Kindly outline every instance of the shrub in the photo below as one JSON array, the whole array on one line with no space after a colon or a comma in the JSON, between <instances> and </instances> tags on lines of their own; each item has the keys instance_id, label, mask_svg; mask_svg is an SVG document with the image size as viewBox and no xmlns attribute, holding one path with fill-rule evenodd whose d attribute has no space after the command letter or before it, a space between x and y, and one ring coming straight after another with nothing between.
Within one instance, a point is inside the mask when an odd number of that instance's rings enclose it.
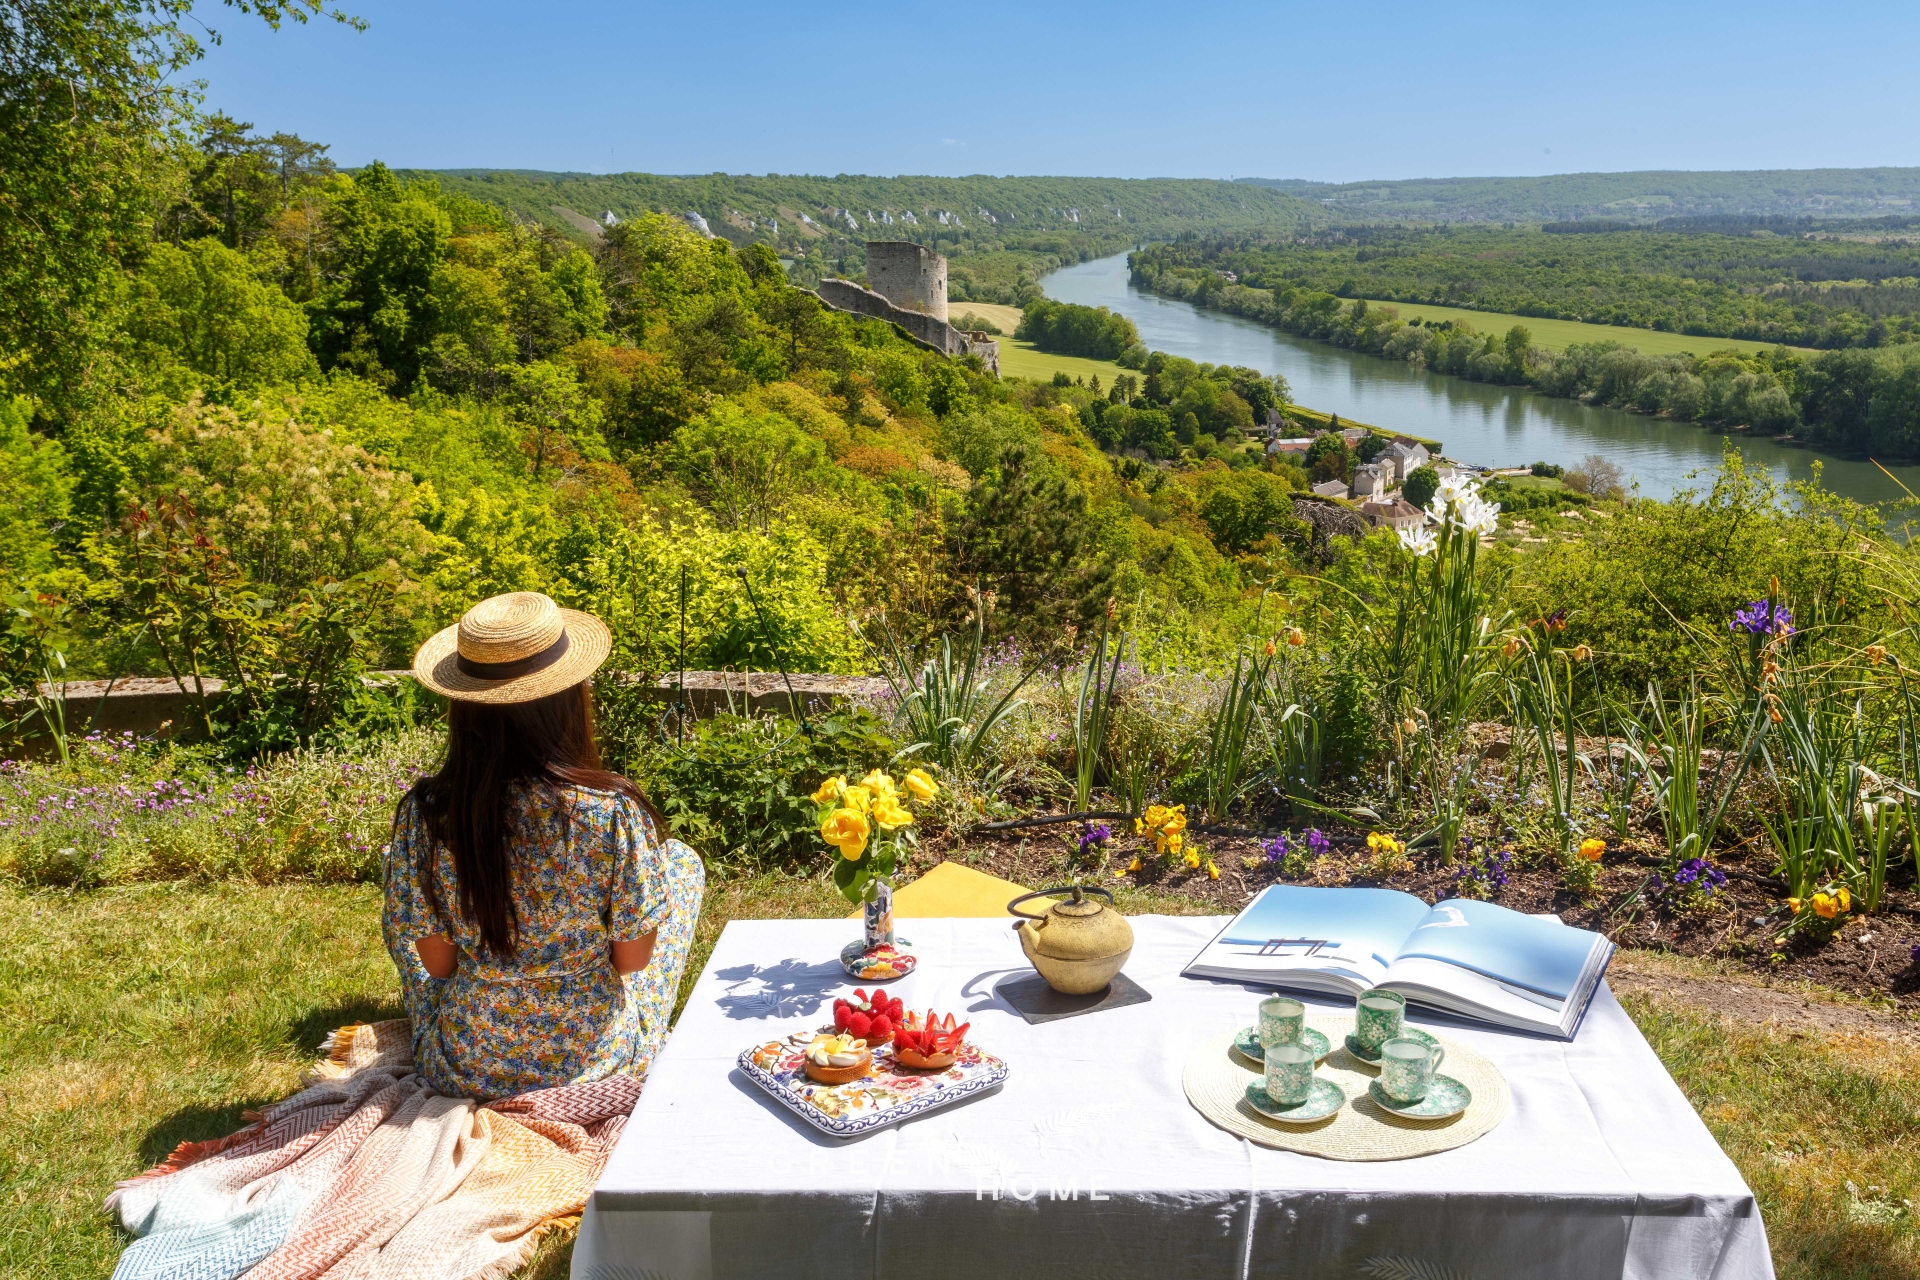
<instances>
[{"instance_id":1,"label":"shrub","mask_svg":"<svg viewBox=\"0 0 1920 1280\"><path fill-rule=\"evenodd\" d=\"M635 780L662 811L673 833L696 848L707 861L764 865L818 855L812 795L824 778L837 774L855 777L891 761L899 746L878 715L856 706L808 722L804 728L789 718L723 715L699 722L683 741L664 741L657 734L643 744L630 742L626 763Z\"/></svg>"}]
</instances>

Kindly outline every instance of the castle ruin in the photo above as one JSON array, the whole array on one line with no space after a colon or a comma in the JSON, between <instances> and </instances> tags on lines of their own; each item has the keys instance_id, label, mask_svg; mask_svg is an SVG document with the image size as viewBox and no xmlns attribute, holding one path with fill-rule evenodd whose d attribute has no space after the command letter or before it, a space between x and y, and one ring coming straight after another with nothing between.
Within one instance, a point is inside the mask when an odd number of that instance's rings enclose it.
<instances>
[{"instance_id":1,"label":"castle ruin","mask_svg":"<svg viewBox=\"0 0 1920 1280\"><path fill-rule=\"evenodd\" d=\"M815 295L835 309L885 320L898 327L914 341L950 356L974 354L998 377L998 344L986 333L969 333L955 329L949 321L946 258L914 243L895 241L871 241L867 244L869 289L844 279L823 278Z\"/></svg>"}]
</instances>

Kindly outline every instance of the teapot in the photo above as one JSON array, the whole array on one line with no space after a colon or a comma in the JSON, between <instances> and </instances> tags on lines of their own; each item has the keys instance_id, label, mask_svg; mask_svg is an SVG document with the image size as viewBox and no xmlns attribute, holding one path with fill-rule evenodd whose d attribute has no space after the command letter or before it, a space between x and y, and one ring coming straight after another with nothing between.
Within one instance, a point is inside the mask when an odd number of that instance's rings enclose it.
<instances>
[{"instance_id":1,"label":"teapot","mask_svg":"<svg viewBox=\"0 0 1920 1280\"><path fill-rule=\"evenodd\" d=\"M1096 993L1106 988L1129 958L1134 936L1129 922L1111 906L1112 894L1105 889L1075 885L1026 894L1008 903L1008 911L1022 919L1014 927L1025 955L1049 986L1062 994L1081 995ZM1036 915L1019 909L1026 901L1071 893L1071 899L1052 903L1044 913ZM1107 904L1088 899L1089 892L1107 898Z\"/></svg>"}]
</instances>

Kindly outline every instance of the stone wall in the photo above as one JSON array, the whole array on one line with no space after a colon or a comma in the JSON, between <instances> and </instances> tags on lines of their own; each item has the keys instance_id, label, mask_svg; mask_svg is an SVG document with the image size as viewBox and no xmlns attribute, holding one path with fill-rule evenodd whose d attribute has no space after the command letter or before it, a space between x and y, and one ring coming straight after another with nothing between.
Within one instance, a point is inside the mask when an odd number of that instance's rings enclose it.
<instances>
[{"instance_id":1,"label":"stone wall","mask_svg":"<svg viewBox=\"0 0 1920 1280\"><path fill-rule=\"evenodd\" d=\"M976 354L997 377L999 372L997 343L985 334L971 334L956 329L945 320L926 313L900 307L879 293L845 280L829 278L821 281L816 294L826 305L836 309L887 321L897 326L915 341L949 356Z\"/></svg>"},{"instance_id":2,"label":"stone wall","mask_svg":"<svg viewBox=\"0 0 1920 1280\"><path fill-rule=\"evenodd\" d=\"M947 293L947 263L944 257L914 243L901 241L868 241L867 277L872 290L902 308L925 313L943 322L950 320Z\"/></svg>"}]
</instances>

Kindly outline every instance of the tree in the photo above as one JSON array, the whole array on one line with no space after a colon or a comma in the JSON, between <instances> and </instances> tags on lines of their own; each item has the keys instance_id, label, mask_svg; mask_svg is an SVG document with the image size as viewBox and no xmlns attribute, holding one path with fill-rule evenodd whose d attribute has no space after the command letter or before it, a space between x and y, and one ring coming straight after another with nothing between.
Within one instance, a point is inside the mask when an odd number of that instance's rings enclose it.
<instances>
[{"instance_id":1,"label":"tree","mask_svg":"<svg viewBox=\"0 0 1920 1280\"><path fill-rule=\"evenodd\" d=\"M1024 446L1012 445L1000 456L998 480L976 486L965 513L949 535L949 551L955 576L993 593L995 604L986 624L996 635L1014 634L1029 640L1053 642L1066 624L1087 626L1104 606L1112 581L1112 566L1096 562L1084 495L1070 489L1064 479L1034 475Z\"/></svg>"},{"instance_id":2,"label":"tree","mask_svg":"<svg viewBox=\"0 0 1920 1280\"><path fill-rule=\"evenodd\" d=\"M1436 468L1430 465L1423 465L1416 468L1407 475L1402 487L1402 497L1414 507L1424 510L1438 489L1439 477Z\"/></svg>"},{"instance_id":3,"label":"tree","mask_svg":"<svg viewBox=\"0 0 1920 1280\"><path fill-rule=\"evenodd\" d=\"M1625 496L1626 476L1622 468L1601 454L1588 454L1575 467L1564 471L1563 482L1572 490L1600 499L1615 499Z\"/></svg>"},{"instance_id":4,"label":"tree","mask_svg":"<svg viewBox=\"0 0 1920 1280\"><path fill-rule=\"evenodd\" d=\"M300 377L316 368L307 344L307 317L278 287L261 281L246 258L213 237L189 241L180 249L162 242L153 246L133 284L126 323L128 332L142 351L167 354L209 380L255 388Z\"/></svg>"},{"instance_id":5,"label":"tree","mask_svg":"<svg viewBox=\"0 0 1920 1280\"><path fill-rule=\"evenodd\" d=\"M1342 436L1334 432L1328 432L1315 438L1309 446L1304 461L1310 477L1316 482L1335 480L1345 481L1352 471L1351 457Z\"/></svg>"},{"instance_id":6,"label":"tree","mask_svg":"<svg viewBox=\"0 0 1920 1280\"><path fill-rule=\"evenodd\" d=\"M767 531L786 504L795 497L831 484L832 470L824 446L785 415L775 412L749 412L724 402L676 432L666 452L666 464L715 515L723 528Z\"/></svg>"},{"instance_id":7,"label":"tree","mask_svg":"<svg viewBox=\"0 0 1920 1280\"><path fill-rule=\"evenodd\" d=\"M13 0L0 22L0 349L9 357L0 371L0 389L31 393L58 413L84 394L84 374L104 333L105 310L124 258L145 244L160 191L168 182L173 149L193 108L191 92L177 77L202 55L202 46L179 25L193 7L188 0ZM287 18L303 23L320 14L359 26L358 21L319 0L225 0L277 28Z\"/></svg>"},{"instance_id":8,"label":"tree","mask_svg":"<svg viewBox=\"0 0 1920 1280\"><path fill-rule=\"evenodd\" d=\"M1282 478L1264 471L1248 469L1236 471L1202 473L1199 479L1201 491L1198 512L1220 550L1232 556L1251 552L1264 538L1294 525L1291 488Z\"/></svg>"}]
</instances>

